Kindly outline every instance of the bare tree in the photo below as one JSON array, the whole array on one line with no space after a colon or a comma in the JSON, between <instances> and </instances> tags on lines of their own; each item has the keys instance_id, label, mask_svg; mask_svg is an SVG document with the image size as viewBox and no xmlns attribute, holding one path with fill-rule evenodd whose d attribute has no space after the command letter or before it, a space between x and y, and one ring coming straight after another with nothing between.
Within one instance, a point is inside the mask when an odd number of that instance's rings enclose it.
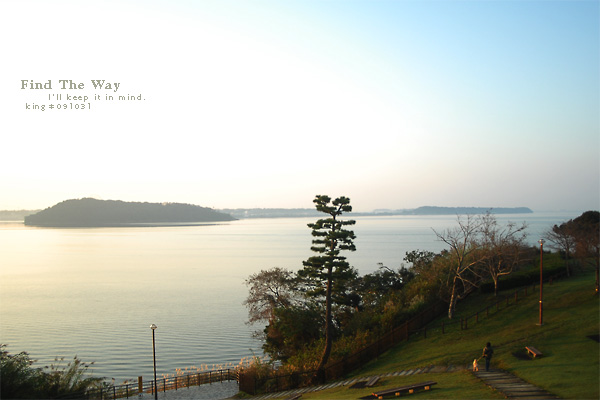
<instances>
[{"instance_id":1,"label":"bare tree","mask_svg":"<svg viewBox=\"0 0 600 400\"><path fill-rule=\"evenodd\" d=\"M449 301L448 316L451 320L454 314L457 301L465 297L478 287L483 277L482 276L481 264L476 256L481 244L476 240L482 225L482 220L472 215L467 215L466 220L460 216L457 217L458 227L446 229L442 232L434 231L439 240L447 244L450 248L446 257L439 257L436 262L448 262L450 296Z\"/></svg>"},{"instance_id":2,"label":"bare tree","mask_svg":"<svg viewBox=\"0 0 600 400\"><path fill-rule=\"evenodd\" d=\"M494 283L494 292L497 296L498 288L498 284L500 277L512 273L515 268L522 260L527 235L525 231L527 227L526 222L519 225L509 221L506 226L499 226L495 217L488 212L480 218L481 224L480 253L480 261L491 277Z\"/></svg>"}]
</instances>

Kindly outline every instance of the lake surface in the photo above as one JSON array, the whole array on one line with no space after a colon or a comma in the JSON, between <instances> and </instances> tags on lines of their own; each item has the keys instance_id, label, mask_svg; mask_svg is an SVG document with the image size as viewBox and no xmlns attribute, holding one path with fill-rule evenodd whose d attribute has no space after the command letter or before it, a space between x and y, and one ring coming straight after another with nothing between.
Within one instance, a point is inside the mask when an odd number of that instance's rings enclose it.
<instances>
[{"instance_id":1,"label":"lake surface","mask_svg":"<svg viewBox=\"0 0 600 400\"><path fill-rule=\"evenodd\" d=\"M0 222L0 342L9 345L8 350L12 355L24 350L39 361L36 366L48 365L57 357L65 357L65 364L76 355L85 362L94 362L94 375L115 378L117 383L140 376L150 380L153 373L151 324L156 324L156 348L158 376L174 373L176 368L235 365L244 357L262 354L259 343L251 335L257 327L246 326L247 310L242 304L248 293L244 280L262 269L281 267L297 270L311 254L311 235L307 223L314 222L315 218L250 219L211 225L176 227L64 229L25 227L22 223ZM439 251L445 247L436 238L432 228L439 231L456 225L456 216L395 216L391 217L355 217L356 251L347 255L351 264L362 274L374 272L380 263L398 269L406 252L417 249ZM497 215L498 222L528 222L529 242L534 246L542 234L553 225L578 216L580 212Z\"/></svg>"}]
</instances>

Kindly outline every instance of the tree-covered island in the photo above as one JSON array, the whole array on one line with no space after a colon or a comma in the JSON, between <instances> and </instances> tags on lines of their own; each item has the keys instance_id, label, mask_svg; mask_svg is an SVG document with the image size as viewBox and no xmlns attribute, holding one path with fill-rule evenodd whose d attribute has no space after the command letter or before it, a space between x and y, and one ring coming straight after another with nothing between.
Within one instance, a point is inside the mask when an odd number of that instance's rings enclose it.
<instances>
[{"instance_id":1,"label":"tree-covered island","mask_svg":"<svg viewBox=\"0 0 600 400\"><path fill-rule=\"evenodd\" d=\"M99 200L91 198L67 200L34 214L25 217L24 223L29 226L52 227L114 227L125 226L174 225L229 221L236 220L231 215L200 206L176 203L153 203L129 202L110 200Z\"/></svg>"}]
</instances>

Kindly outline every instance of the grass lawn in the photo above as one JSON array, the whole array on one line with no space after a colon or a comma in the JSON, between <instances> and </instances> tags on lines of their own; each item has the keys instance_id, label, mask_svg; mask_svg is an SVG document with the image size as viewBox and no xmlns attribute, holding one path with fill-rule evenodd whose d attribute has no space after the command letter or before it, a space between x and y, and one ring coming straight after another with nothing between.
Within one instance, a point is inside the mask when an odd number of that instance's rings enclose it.
<instances>
[{"instance_id":1,"label":"grass lawn","mask_svg":"<svg viewBox=\"0 0 600 400\"><path fill-rule=\"evenodd\" d=\"M491 367L504 369L523 379L563 398L584 399L600 399L599 342L587 336L598 335L600 318L599 297L594 294L594 271L586 271L567 279L544 285L544 324L539 327L539 289L509 306L502 305L498 311L490 309L489 317L480 314L479 322L469 321L468 329L462 331L459 324L447 329L445 334L435 327L448 320L445 316L432 323L425 339L421 336L399 344L350 376L368 376L432 365L439 366L469 366L475 358L480 357L486 342L491 342L495 352ZM467 370L454 372L421 374L407 377L386 378L377 384L377 388L389 388L432 379L438 382L432 390L411 395L410 399L457 398L466 399L503 397L483 384ZM302 395L302 399L356 399L371 394L375 389L351 389L344 387ZM471 315L494 301L493 294L476 294L459 304L457 317ZM528 345L534 346L544 354L541 358L531 359L523 348Z\"/></svg>"}]
</instances>

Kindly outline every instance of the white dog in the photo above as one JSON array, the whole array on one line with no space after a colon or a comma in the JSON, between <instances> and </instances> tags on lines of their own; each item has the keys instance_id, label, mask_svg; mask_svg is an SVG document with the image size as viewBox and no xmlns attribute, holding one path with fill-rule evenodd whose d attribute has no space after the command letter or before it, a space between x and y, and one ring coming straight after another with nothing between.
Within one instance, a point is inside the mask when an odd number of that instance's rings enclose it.
<instances>
[{"instance_id":1,"label":"white dog","mask_svg":"<svg viewBox=\"0 0 600 400\"><path fill-rule=\"evenodd\" d=\"M474 359L473 364L473 371L477 371L479 370L478 365L478 360L476 359Z\"/></svg>"}]
</instances>

